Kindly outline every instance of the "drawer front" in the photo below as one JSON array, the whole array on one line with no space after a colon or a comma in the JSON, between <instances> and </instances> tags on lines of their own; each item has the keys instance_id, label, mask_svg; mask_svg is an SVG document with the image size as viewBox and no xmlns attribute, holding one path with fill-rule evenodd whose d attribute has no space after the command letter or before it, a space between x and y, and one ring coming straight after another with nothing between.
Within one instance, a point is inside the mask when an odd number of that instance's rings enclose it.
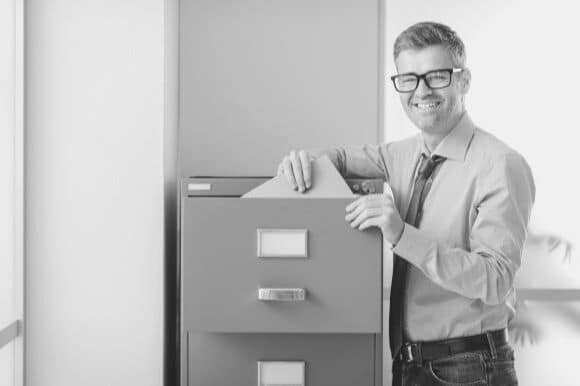
<instances>
[{"instance_id":1,"label":"drawer front","mask_svg":"<svg viewBox=\"0 0 580 386\"><path fill-rule=\"evenodd\" d=\"M259 376L258 362L282 361L296 363L304 363L304 384L308 386L379 386L381 369L375 359L375 335L367 334L203 334L188 333L185 338L187 354L182 384L189 386L226 386L257 385ZM293 382L288 384L301 384Z\"/></svg>"},{"instance_id":2,"label":"drawer front","mask_svg":"<svg viewBox=\"0 0 580 386\"><path fill-rule=\"evenodd\" d=\"M182 222L182 315L183 329L200 332L315 332L338 333L376 333L381 331L382 241L379 230L371 229L362 232L352 228L345 220L345 208L353 199L315 199L303 200L281 199L196 198L186 198L183 203ZM291 230L297 233L307 230L307 256L303 258L295 243L290 249L292 257L258 257L258 250L269 251L273 245L258 247L258 230L280 230Z\"/></svg>"}]
</instances>

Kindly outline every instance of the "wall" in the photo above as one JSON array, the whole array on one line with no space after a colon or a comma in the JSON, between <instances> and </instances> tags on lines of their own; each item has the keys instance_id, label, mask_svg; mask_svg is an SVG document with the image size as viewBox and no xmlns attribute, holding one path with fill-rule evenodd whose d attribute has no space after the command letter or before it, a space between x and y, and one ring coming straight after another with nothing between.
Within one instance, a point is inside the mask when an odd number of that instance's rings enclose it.
<instances>
[{"instance_id":1,"label":"wall","mask_svg":"<svg viewBox=\"0 0 580 386\"><path fill-rule=\"evenodd\" d=\"M0 218L0 329L12 321L12 298L14 239L13 219L14 211L13 207L14 201L14 159L15 155L14 148L15 120L14 109L15 63L14 40L14 5L12 1L2 1L0 5L0 56L3 60L0 60L0 213L4 214Z\"/></svg>"},{"instance_id":2,"label":"wall","mask_svg":"<svg viewBox=\"0 0 580 386\"><path fill-rule=\"evenodd\" d=\"M0 329L8 326L16 317L14 311L14 250L14 198L15 122L15 62L15 21L14 1L1 1L0 6L0 59L0 112L0 213L3 213L0 217ZM0 349L0 385L11 385L14 380L14 363L15 348L13 342Z\"/></svg>"},{"instance_id":3,"label":"wall","mask_svg":"<svg viewBox=\"0 0 580 386\"><path fill-rule=\"evenodd\" d=\"M29 0L26 5L26 198L27 290L26 297L26 373L28 386L162 385L163 261L164 2L160 0Z\"/></svg>"},{"instance_id":4,"label":"wall","mask_svg":"<svg viewBox=\"0 0 580 386\"><path fill-rule=\"evenodd\" d=\"M403 29L418 21L431 20L448 24L459 33L467 46L467 65L472 71L472 84L467 100L468 109L476 124L499 137L524 155L532 168L537 186L537 195L530 225L534 238L528 237L521 270L516 279L517 287L580 289L580 263L576 247L580 242L580 229L573 214L580 212L577 197L580 193L580 183L566 177L571 171L570 166L578 146L576 94L580 79L572 74L580 66L580 56L575 49L577 14L574 3L561 0L547 1L503 0L484 1L472 0L456 1L386 0L386 52L387 76L397 73L392 58L392 47L396 37ZM558 385L578 385L577 377L567 369L573 368L575 347L580 343L580 295L576 292L575 301L530 302L521 315L527 314L518 334L512 331L511 338L516 347L516 368L521 384L530 386L553 384L553 374L558 373ZM401 109L399 98L388 79L385 108L387 141L398 139L417 133ZM516 342L515 336L526 338Z\"/></svg>"}]
</instances>

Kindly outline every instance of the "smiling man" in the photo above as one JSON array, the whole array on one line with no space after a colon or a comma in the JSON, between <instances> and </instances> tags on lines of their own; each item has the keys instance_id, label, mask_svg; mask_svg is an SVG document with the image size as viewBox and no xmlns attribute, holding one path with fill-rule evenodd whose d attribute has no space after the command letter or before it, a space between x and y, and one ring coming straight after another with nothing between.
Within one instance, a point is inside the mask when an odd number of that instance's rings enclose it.
<instances>
[{"instance_id":1,"label":"smiling man","mask_svg":"<svg viewBox=\"0 0 580 386\"><path fill-rule=\"evenodd\" d=\"M521 264L521 257L535 195L533 176L525 159L516 151L473 123L465 109L465 98L470 86L471 74L467 67L464 44L453 30L439 23L426 22L413 25L399 35L394 45L394 56L397 72L391 79L409 119L420 130L417 135L400 141L357 147L337 147L316 151L292 152L282 160L278 169L295 189L304 192L313 185L309 162L321 155L328 155L344 177L383 178L387 183L386 193L361 197L346 207L345 220L361 231L372 226L380 228L385 240L392 245L394 264L390 298L389 335L393 366L393 385L517 385L513 350L507 338L507 325L514 316L516 299L514 277Z\"/></svg>"}]
</instances>

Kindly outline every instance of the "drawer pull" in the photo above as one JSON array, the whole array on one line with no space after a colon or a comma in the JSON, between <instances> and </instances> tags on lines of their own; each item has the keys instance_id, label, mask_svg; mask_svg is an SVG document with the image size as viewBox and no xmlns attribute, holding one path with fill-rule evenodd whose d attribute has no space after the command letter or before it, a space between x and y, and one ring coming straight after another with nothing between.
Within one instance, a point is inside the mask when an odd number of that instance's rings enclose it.
<instances>
[{"instance_id":1,"label":"drawer pull","mask_svg":"<svg viewBox=\"0 0 580 386\"><path fill-rule=\"evenodd\" d=\"M306 296L306 290L302 288L260 288L258 294L258 299L262 301L304 301Z\"/></svg>"}]
</instances>

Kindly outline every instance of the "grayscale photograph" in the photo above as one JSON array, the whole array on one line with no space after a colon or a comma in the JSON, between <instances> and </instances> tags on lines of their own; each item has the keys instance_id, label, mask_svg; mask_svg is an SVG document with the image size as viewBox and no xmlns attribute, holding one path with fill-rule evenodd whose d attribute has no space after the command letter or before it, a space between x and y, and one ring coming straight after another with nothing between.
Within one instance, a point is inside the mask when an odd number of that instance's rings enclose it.
<instances>
[{"instance_id":1,"label":"grayscale photograph","mask_svg":"<svg viewBox=\"0 0 580 386\"><path fill-rule=\"evenodd\" d=\"M572 1L471 0L0 0L0 383L5 386L580 386L574 371L580 337L580 228L574 223L580 209L573 157L579 140L575 94L580 57L576 49L577 6Z\"/></svg>"}]
</instances>

